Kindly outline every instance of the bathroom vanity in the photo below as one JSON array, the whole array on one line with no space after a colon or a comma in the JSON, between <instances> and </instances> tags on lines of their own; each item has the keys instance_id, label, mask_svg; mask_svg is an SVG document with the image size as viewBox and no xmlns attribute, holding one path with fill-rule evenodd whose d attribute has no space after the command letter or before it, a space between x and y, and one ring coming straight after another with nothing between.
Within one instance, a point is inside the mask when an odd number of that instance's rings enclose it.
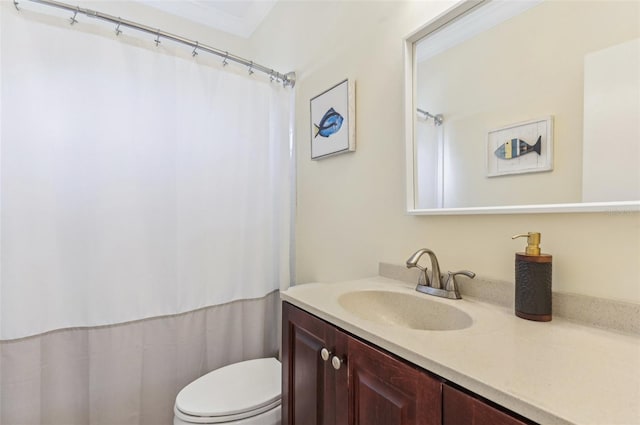
<instances>
[{"instance_id":1,"label":"bathroom vanity","mask_svg":"<svg viewBox=\"0 0 640 425\"><path fill-rule=\"evenodd\" d=\"M414 425L454 425L467 424L520 425L532 423L487 402L428 372L350 334L284 301L283 306L283 366L283 424L319 425L323 424Z\"/></svg>"},{"instance_id":2,"label":"bathroom vanity","mask_svg":"<svg viewBox=\"0 0 640 425\"><path fill-rule=\"evenodd\" d=\"M639 339L635 336L595 329L554 318L550 323L531 322L517 318L506 308L472 299L454 300L439 299L415 292L413 285L391 279L375 278L332 284L307 284L294 287L282 293L283 305L282 361L283 365L283 424L365 424L369 425L420 424L571 424L636 423L640 422ZM439 314L442 321L458 320L457 324L437 326ZM458 313L470 316L468 323Z\"/></svg>"}]
</instances>

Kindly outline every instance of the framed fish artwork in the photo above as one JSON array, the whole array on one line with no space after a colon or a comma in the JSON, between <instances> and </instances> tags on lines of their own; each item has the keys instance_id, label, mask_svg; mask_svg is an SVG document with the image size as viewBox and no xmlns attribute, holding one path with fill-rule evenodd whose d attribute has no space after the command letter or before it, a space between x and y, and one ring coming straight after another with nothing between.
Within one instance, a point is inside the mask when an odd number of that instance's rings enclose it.
<instances>
[{"instance_id":1,"label":"framed fish artwork","mask_svg":"<svg viewBox=\"0 0 640 425\"><path fill-rule=\"evenodd\" d=\"M342 153L355 151L355 81L346 79L314 97L310 101L311 129L311 159L316 160Z\"/></svg>"},{"instance_id":2,"label":"framed fish artwork","mask_svg":"<svg viewBox=\"0 0 640 425\"><path fill-rule=\"evenodd\" d=\"M487 176L489 177L549 171L553 170L553 117L549 116L545 118L514 124L489 131L487 141Z\"/></svg>"}]
</instances>

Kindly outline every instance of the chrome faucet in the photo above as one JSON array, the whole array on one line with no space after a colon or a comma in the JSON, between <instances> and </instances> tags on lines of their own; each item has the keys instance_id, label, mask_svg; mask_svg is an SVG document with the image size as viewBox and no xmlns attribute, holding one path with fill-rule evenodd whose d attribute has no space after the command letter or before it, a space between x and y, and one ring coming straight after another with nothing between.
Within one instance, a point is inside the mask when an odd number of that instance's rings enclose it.
<instances>
[{"instance_id":1,"label":"chrome faucet","mask_svg":"<svg viewBox=\"0 0 640 425\"><path fill-rule=\"evenodd\" d=\"M442 289L442 283L440 273L439 264L434 252L428 249L424 248L414 253L407 261L406 264L407 268L415 267L423 272L419 275L418 286L433 287L431 288ZM429 256L433 270L431 274L432 278L430 279L428 275L428 268L418 265L418 262L425 253ZM432 284L431 280L435 280ZM417 287L416 290L421 291Z\"/></svg>"},{"instance_id":2,"label":"chrome faucet","mask_svg":"<svg viewBox=\"0 0 640 425\"><path fill-rule=\"evenodd\" d=\"M446 277L440 273L440 267L435 253L429 249L423 248L414 253L406 262L407 268L417 268L422 271L418 279L418 284L416 287L416 291L436 296L452 299L460 299L462 298L459 292L455 276L461 274L471 278L475 278L475 273L465 270L454 272L448 272ZM420 266L418 262L425 253L429 256L432 268L431 277L429 276L427 267ZM443 284L443 278L445 279Z\"/></svg>"}]
</instances>

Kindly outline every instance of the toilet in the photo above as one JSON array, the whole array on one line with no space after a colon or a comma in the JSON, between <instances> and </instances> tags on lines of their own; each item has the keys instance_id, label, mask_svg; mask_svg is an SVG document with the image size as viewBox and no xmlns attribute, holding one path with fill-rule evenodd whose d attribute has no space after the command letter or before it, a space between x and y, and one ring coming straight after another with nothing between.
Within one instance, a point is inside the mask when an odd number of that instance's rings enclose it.
<instances>
[{"instance_id":1,"label":"toilet","mask_svg":"<svg viewBox=\"0 0 640 425\"><path fill-rule=\"evenodd\" d=\"M279 425L281 418L281 363L275 358L262 358L232 364L213 371L195 380L182 389L177 395L174 407L174 425L207 424L251 425Z\"/></svg>"}]
</instances>

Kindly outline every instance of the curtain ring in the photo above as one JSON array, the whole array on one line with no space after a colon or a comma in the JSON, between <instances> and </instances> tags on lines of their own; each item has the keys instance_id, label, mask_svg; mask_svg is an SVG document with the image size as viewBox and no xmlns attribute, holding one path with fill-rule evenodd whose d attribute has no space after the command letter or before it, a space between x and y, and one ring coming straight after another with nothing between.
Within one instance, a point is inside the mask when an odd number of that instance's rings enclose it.
<instances>
[{"instance_id":1,"label":"curtain ring","mask_svg":"<svg viewBox=\"0 0 640 425\"><path fill-rule=\"evenodd\" d=\"M158 29L157 32L157 36L155 40L154 41L156 45L157 48L161 42L160 39L160 29Z\"/></svg>"},{"instance_id":2,"label":"curtain ring","mask_svg":"<svg viewBox=\"0 0 640 425\"><path fill-rule=\"evenodd\" d=\"M192 53L192 57L194 57L198 55L197 51L195 50L197 49L199 44L197 40L196 43Z\"/></svg>"},{"instance_id":3,"label":"curtain ring","mask_svg":"<svg viewBox=\"0 0 640 425\"><path fill-rule=\"evenodd\" d=\"M78 6L75 11L73 17L70 18L70 25L73 25L78 22L76 19L76 17L79 11L79 6Z\"/></svg>"},{"instance_id":4,"label":"curtain ring","mask_svg":"<svg viewBox=\"0 0 640 425\"><path fill-rule=\"evenodd\" d=\"M275 78L274 75L274 70L271 70L269 76L270 74L270 82L273 82Z\"/></svg>"},{"instance_id":5,"label":"curtain ring","mask_svg":"<svg viewBox=\"0 0 640 425\"><path fill-rule=\"evenodd\" d=\"M121 24L121 20L119 17L119 21L115 30L115 31L116 36L118 36L123 32L120 29Z\"/></svg>"},{"instance_id":6,"label":"curtain ring","mask_svg":"<svg viewBox=\"0 0 640 425\"><path fill-rule=\"evenodd\" d=\"M17 11L20 11L20 8L18 7L19 3L17 0L13 0L14 7L15 7Z\"/></svg>"},{"instance_id":7,"label":"curtain ring","mask_svg":"<svg viewBox=\"0 0 640 425\"><path fill-rule=\"evenodd\" d=\"M225 56L224 56L222 64L224 68L226 66L228 65L227 57L228 59L229 53L227 52L225 52Z\"/></svg>"},{"instance_id":8,"label":"curtain ring","mask_svg":"<svg viewBox=\"0 0 640 425\"><path fill-rule=\"evenodd\" d=\"M251 75L254 73L253 68L252 70L253 66L253 61L251 61L248 69L248 74Z\"/></svg>"}]
</instances>

